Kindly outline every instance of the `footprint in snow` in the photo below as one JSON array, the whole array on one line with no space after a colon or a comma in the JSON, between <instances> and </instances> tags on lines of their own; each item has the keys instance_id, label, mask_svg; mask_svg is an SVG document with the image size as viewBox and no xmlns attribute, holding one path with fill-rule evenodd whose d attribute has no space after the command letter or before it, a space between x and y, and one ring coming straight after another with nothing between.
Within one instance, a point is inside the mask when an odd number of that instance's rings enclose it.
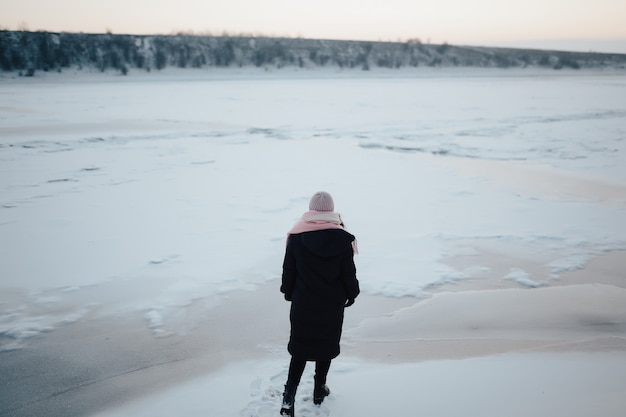
<instances>
[{"instance_id":1,"label":"footprint in snow","mask_svg":"<svg viewBox=\"0 0 626 417\"><path fill-rule=\"evenodd\" d=\"M250 385L250 401L246 407L240 412L240 417L275 417L279 416L279 412L282 401L282 395L287 375L287 368L269 378L264 378L260 377L254 380ZM313 403L312 395L313 391L313 367L310 363L303 376L296 395L295 410L296 417L326 417L330 416L330 410L326 403L333 401L332 391L330 396L325 399L324 403L318 406ZM311 368L309 372L306 371Z\"/></svg>"}]
</instances>

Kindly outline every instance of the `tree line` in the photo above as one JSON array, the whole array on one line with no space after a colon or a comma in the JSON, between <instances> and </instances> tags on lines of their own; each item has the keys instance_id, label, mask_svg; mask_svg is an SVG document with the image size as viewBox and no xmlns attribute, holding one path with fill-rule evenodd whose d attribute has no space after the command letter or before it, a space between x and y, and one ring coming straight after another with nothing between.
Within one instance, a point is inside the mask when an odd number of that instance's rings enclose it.
<instances>
[{"instance_id":1,"label":"tree line","mask_svg":"<svg viewBox=\"0 0 626 417\"><path fill-rule=\"evenodd\" d=\"M601 67L625 68L626 54L581 53L534 50L453 46L446 43L439 45L424 44L419 41L391 42L349 41L244 36L158 35L153 36L133 35L35 32L2 30L0 34L0 71L17 71L24 75L32 75L37 71L60 71L71 68L104 71L114 70L125 74L132 70L152 71L166 68L241 67L250 66L272 68L292 66L304 68L330 66L368 70L375 67L389 68L432 66L491 67L507 68L512 67L582 68Z\"/></svg>"}]
</instances>

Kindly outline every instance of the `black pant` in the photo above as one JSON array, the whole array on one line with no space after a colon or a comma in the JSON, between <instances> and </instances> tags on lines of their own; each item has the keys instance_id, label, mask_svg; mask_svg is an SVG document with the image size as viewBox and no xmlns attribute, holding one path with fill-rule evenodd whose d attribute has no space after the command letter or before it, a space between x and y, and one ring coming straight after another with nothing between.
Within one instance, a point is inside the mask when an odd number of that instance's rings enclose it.
<instances>
[{"instance_id":1,"label":"black pant","mask_svg":"<svg viewBox=\"0 0 626 417\"><path fill-rule=\"evenodd\" d=\"M299 383L307 362L306 360L297 359L292 356L290 363L288 377L288 385L295 387L297 387ZM315 362L315 385L325 385L327 376L331 364L331 360L319 360Z\"/></svg>"}]
</instances>

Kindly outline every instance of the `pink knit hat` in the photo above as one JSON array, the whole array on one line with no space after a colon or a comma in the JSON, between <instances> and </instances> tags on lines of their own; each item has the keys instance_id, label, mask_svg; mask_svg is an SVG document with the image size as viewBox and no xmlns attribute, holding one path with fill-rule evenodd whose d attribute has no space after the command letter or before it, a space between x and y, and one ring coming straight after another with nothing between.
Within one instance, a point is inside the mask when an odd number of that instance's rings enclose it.
<instances>
[{"instance_id":1,"label":"pink knit hat","mask_svg":"<svg viewBox=\"0 0 626 417\"><path fill-rule=\"evenodd\" d=\"M334 203L332 198L330 194L323 191L321 191L314 194L311 199L309 205L309 210L322 211L334 211Z\"/></svg>"}]
</instances>

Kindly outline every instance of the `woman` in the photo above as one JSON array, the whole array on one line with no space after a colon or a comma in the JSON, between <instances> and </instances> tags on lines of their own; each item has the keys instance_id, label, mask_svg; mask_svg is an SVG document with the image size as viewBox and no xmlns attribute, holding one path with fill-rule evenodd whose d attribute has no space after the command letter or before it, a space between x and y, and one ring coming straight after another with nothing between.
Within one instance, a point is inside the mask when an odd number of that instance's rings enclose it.
<instances>
[{"instance_id":1,"label":"woman","mask_svg":"<svg viewBox=\"0 0 626 417\"><path fill-rule=\"evenodd\" d=\"M319 405L330 392L325 382L332 360L340 354L340 341L345 307L351 306L360 291L353 256L356 251L356 238L345 230L340 215L334 212L334 204L331 195L326 192L317 192L310 200L309 209L289 233L283 267L281 291L287 301L291 301L290 319L291 331L288 347L291 359L280 415L294 416L295 394L307 361L316 361L313 398L314 403Z\"/></svg>"}]
</instances>

